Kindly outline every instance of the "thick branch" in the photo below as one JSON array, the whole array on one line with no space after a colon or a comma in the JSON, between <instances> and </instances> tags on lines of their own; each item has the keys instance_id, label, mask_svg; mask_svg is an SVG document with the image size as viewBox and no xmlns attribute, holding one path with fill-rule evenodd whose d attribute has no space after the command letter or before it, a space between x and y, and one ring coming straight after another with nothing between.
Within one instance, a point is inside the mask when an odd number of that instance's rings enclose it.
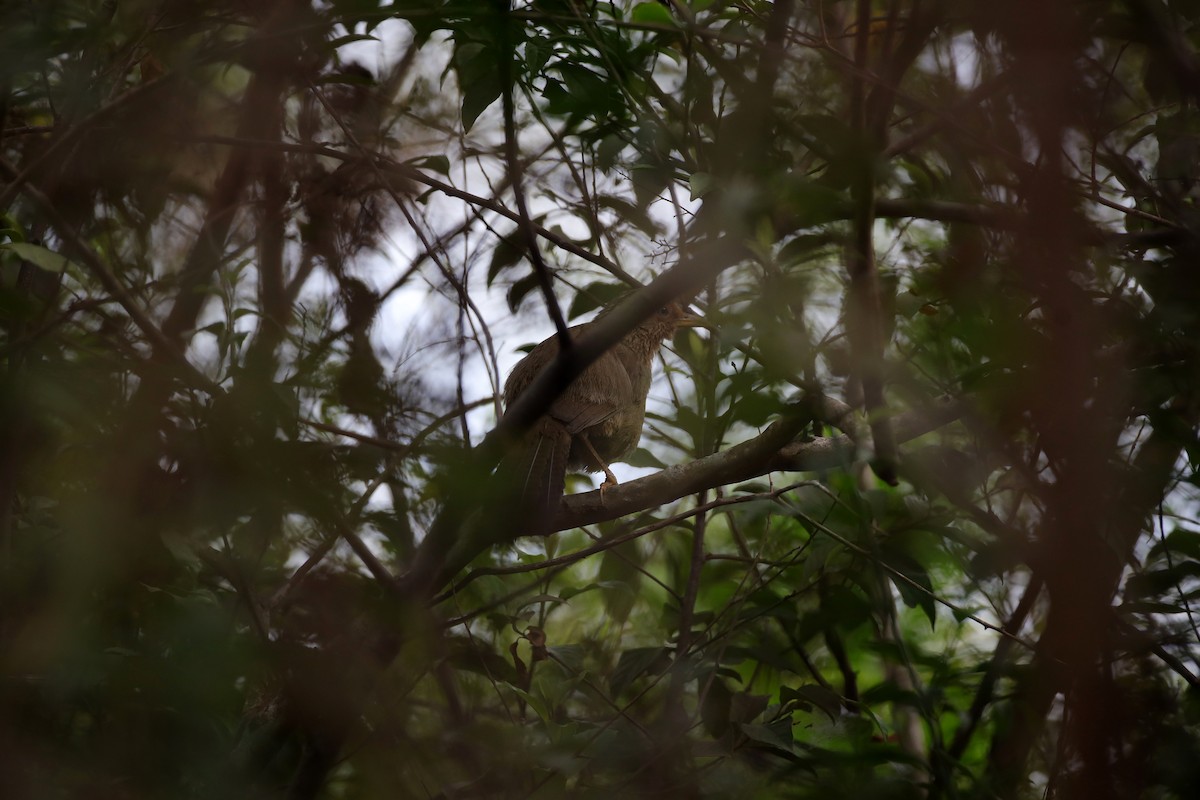
<instances>
[{"instance_id":1,"label":"thick branch","mask_svg":"<svg viewBox=\"0 0 1200 800\"><path fill-rule=\"evenodd\" d=\"M794 439L783 424L777 422L759 436L723 451L685 465L669 467L655 474L606 489L603 496L597 491L568 496L564 500L561 511L553 525L553 530L562 530L603 521L662 505L702 490L748 480L778 471L810 471L835 468L849 464L855 457L855 443L846 435L826 438ZM938 407L898 415L893 421L896 441L904 442L929 432L957 418L964 408L958 402L946 402Z\"/></svg>"},{"instance_id":2,"label":"thick branch","mask_svg":"<svg viewBox=\"0 0 1200 800\"><path fill-rule=\"evenodd\" d=\"M852 235L846 251L846 263L850 278L846 299L846 327L855 365L854 370L862 388L864 405L869 417L875 452L874 471L887 483L895 485L895 439L887 413L883 389L883 354L885 346L878 272L874 254L873 233L876 213L874 167L875 155L883 130L875 131L870 123L862 74L868 67L868 36L871 20L871 3L867 0L858 0L855 45L855 64L857 69L852 77L851 94L851 122L858 136L860 149L857 173L851 185L852 211Z\"/></svg>"},{"instance_id":3,"label":"thick branch","mask_svg":"<svg viewBox=\"0 0 1200 800\"><path fill-rule=\"evenodd\" d=\"M569 350L562 351L507 410L495 429L467 457L468 461L452 469L454 484L438 518L422 543L406 576L412 589L421 595L438 589L482 550L520 535L519 521L502 522L490 519L489 524L464 525L471 512L480 508L495 484L489 475L505 453L585 369L657 309L680 297L691 296L723 270L738 262L747 250L733 239L719 240L701 254L665 272L600 321Z\"/></svg>"}]
</instances>

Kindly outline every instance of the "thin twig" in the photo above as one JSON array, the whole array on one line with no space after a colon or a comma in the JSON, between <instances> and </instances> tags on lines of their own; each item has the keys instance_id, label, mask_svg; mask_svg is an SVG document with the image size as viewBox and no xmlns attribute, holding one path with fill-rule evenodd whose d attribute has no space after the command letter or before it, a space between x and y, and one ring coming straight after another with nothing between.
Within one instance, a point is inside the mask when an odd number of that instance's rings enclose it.
<instances>
[{"instance_id":1,"label":"thin twig","mask_svg":"<svg viewBox=\"0 0 1200 800\"><path fill-rule=\"evenodd\" d=\"M135 324L162 353L169 355L170 360L182 368L192 379L195 384L214 395L223 394L223 390L188 360L183 353L141 307L121 281L110 269L97 252L86 243L78 231L57 209L51 200L32 184L25 183L20 186L22 192L29 197L69 248L96 277L113 298L123 307ZM0 171L14 180L17 173L15 166L0 156Z\"/></svg>"},{"instance_id":2,"label":"thin twig","mask_svg":"<svg viewBox=\"0 0 1200 800\"><path fill-rule=\"evenodd\" d=\"M501 33L501 41L498 49L505 139L504 144L505 159L518 213L518 224L524 238L527 252L550 316L557 333L560 350L568 350L573 346L561 308L554 293L552 275L541 254L538 237L529 214L525 196L524 167L520 159L516 130L513 92L512 59L514 55L511 44L508 40L509 20L503 17L499 22Z\"/></svg>"}]
</instances>

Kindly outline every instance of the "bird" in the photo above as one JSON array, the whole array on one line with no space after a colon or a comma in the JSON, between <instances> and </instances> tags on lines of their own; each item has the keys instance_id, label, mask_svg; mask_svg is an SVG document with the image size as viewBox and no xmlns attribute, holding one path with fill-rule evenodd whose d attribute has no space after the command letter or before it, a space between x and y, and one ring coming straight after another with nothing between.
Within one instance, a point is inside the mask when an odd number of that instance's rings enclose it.
<instances>
[{"instance_id":1,"label":"bird","mask_svg":"<svg viewBox=\"0 0 1200 800\"><path fill-rule=\"evenodd\" d=\"M606 474L600 489L601 493L619 483L608 465L625 459L635 450L642 432L648 393L651 385L653 361L663 342L680 328L696 326L700 321L676 302L662 306L591 364L552 402L546 413L533 424L508 462L515 471L522 504L535 534L545 533L557 509L565 487L565 473L571 468ZM537 345L512 369L504 385L505 407L509 409L559 353L559 339L556 334ZM609 308L592 321L567 329L572 341L577 341L608 314Z\"/></svg>"}]
</instances>

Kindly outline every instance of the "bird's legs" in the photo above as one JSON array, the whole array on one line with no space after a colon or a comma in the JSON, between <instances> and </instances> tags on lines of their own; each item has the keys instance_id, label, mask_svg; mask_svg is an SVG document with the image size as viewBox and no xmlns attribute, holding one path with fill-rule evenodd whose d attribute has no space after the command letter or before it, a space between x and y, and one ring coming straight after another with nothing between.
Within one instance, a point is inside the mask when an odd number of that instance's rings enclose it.
<instances>
[{"instance_id":1,"label":"bird's legs","mask_svg":"<svg viewBox=\"0 0 1200 800\"><path fill-rule=\"evenodd\" d=\"M604 491L609 488L618 485L618 480L612 472L605 461L601 458L593 446L585 433L580 436L584 444L594 460L594 463L600 465L606 477L599 488L601 495L601 501L603 504Z\"/></svg>"}]
</instances>

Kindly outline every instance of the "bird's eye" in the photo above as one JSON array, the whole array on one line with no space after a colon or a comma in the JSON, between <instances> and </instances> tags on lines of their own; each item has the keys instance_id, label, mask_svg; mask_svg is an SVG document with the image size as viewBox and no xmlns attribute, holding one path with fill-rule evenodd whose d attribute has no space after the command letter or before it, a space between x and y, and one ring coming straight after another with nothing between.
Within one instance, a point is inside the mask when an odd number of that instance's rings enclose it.
<instances>
[{"instance_id":1,"label":"bird's eye","mask_svg":"<svg viewBox=\"0 0 1200 800\"><path fill-rule=\"evenodd\" d=\"M659 309L657 313L661 317L665 317L670 315L670 310L669 306L664 306Z\"/></svg>"}]
</instances>

